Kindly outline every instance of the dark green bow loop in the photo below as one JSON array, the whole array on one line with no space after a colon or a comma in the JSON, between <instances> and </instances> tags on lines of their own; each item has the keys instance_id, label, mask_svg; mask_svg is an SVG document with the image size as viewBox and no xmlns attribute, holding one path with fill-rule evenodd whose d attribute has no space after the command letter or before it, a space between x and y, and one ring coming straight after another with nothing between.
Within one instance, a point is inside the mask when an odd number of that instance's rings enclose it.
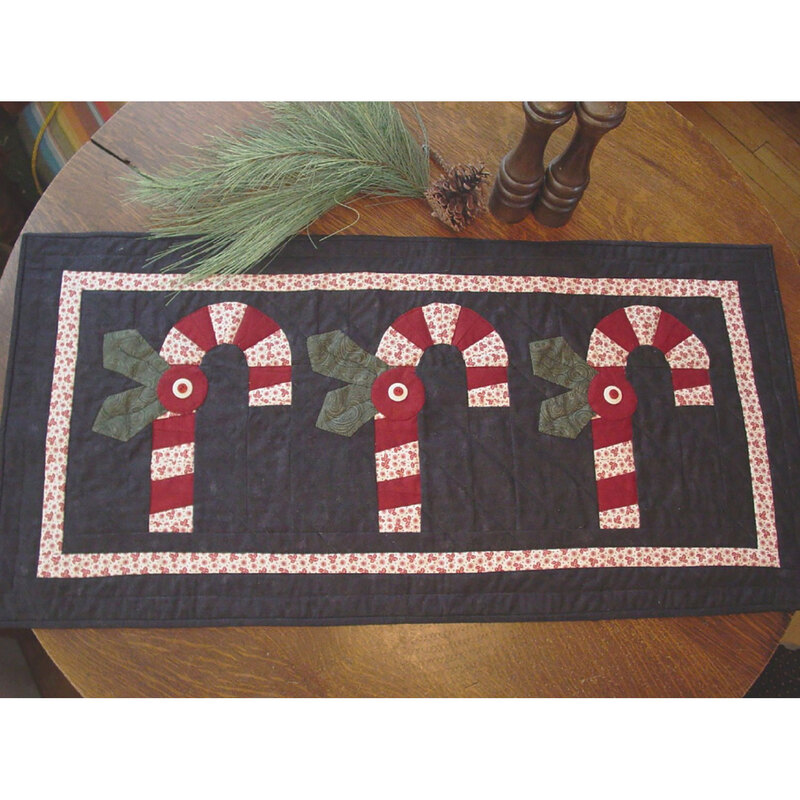
<instances>
[{"instance_id":1,"label":"dark green bow loop","mask_svg":"<svg viewBox=\"0 0 800 800\"><path fill-rule=\"evenodd\" d=\"M103 364L105 368L119 373L141 384L155 389L163 373L168 369L169 365L136 330L127 329L108 333L104 336L103 349Z\"/></svg>"},{"instance_id":2,"label":"dark green bow loop","mask_svg":"<svg viewBox=\"0 0 800 800\"><path fill-rule=\"evenodd\" d=\"M350 385L327 392L316 424L320 429L350 437L363 425L378 413L371 401L371 387L377 377L391 367L387 364L361 347L340 330L336 330L308 337L307 346L312 369L322 375L344 381Z\"/></svg>"},{"instance_id":3,"label":"dark green bow loop","mask_svg":"<svg viewBox=\"0 0 800 800\"><path fill-rule=\"evenodd\" d=\"M357 384L369 388L378 376L390 368L388 364L365 350L340 330L336 330L308 337L307 345L312 368L317 373L353 384Z\"/></svg>"},{"instance_id":4,"label":"dark green bow loop","mask_svg":"<svg viewBox=\"0 0 800 800\"><path fill-rule=\"evenodd\" d=\"M98 433L125 442L138 433L166 410L158 399L157 388L159 380L169 365L136 330L122 330L105 334L103 345L103 364L105 368L119 373L141 385L110 396L103 403L95 419L92 430Z\"/></svg>"},{"instance_id":5,"label":"dark green bow loop","mask_svg":"<svg viewBox=\"0 0 800 800\"><path fill-rule=\"evenodd\" d=\"M575 439L595 414L588 402L588 389L591 382L598 373L582 358L575 353L562 336L529 343L533 371L534 375L571 390L556 396L546 399L540 407L539 429L542 433Z\"/></svg>"},{"instance_id":6,"label":"dark green bow loop","mask_svg":"<svg viewBox=\"0 0 800 800\"><path fill-rule=\"evenodd\" d=\"M355 384L351 384L327 393L315 425L320 429L348 437L353 435L359 428L370 420L374 418L376 410L371 400L371 392L368 388Z\"/></svg>"}]
</instances>

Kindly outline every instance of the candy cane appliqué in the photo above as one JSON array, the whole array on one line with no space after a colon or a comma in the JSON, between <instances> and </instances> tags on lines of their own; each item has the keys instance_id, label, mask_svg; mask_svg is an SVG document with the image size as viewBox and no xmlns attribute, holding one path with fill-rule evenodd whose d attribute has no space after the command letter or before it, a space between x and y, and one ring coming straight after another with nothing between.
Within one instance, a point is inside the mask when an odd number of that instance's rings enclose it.
<instances>
[{"instance_id":1,"label":"candy cane appliqu\u00e9","mask_svg":"<svg viewBox=\"0 0 800 800\"><path fill-rule=\"evenodd\" d=\"M225 302L202 307L181 320L169 331L158 354L136 330L123 330L106 333L103 343L103 363L105 368L119 373L140 385L106 398L99 410L93 425L94 432L126 442L152 422L150 531L191 532L193 527L195 413L207 397L208 383L200 365L205 354L217 345L232 344L243 350L249 369L249 406L289 405L291 401L291 356L287 338L274 320L256 309L243 303Z\"/></svg>"},{"instance_id":2,"label":"candy cane appliqu\u00e9","mask_svg":"<svg viewBox=\"0 0 800 800\"><path fill-rule=\"evenodd\" d=\"M380 532L419 532L421 528L421 484L417 417L425 402L424 387L415 369L427 347L439 344L453 345L460 350L466 366L467 402L470 407L508 406L508 357L504 343L491 324L473 310L454 304L434 303L408 311L397 319L384 334L374 357L338 331L309 338L309 353L314 371L347 381L350 385L329 393L318 420L318 426L344 435L350 435L370 418L374 420L376 473L378 497L378 526Z\"/></svg>"},{"instance_id":3,"label":"candy cane appliqu\u00e9","mask_svg":"<svg viewBox=\"0 0 800 800\"><path fill-rule=\"evenodd\" d=\"M461 351L466 366L467 398L469 407L508 406L508 357L504 343L491 324L471 309L455 304L433 303L407 311L391 325L380 342L376 355L393 368L379 376L372 387L372 400L378 412L375 417L375 452L378 499L379 531L384 532L419 532L421 528L421 485L417 418L425 400L424 387L414 371L427 347L439 344L452 345Z\"/></svg>"},{"instance_id":4,"label":"candy cane appliqu\u00e9","mask_svg":"<svg viewBox=\"0 0 800 800\"><path fill-rule=\"evenodd\" d=\"M569 388L570 392L545 400L540 411L540 431L575 438L587 422L591 420L600 528L606 529L639 528L640 524L636 470L633 449L632 418L638 402L634 389L625 376L626 361L633 350L642 345L657 347L664 355L670 367L675 406L714 405L709 370L709 357L705 346L689 328L673 316L656 306L635 305L617 310L600 321L591 334L586 361L579 358L561 338L532 343L531 354L534 373Z\"/></svg>"},{"instance_id":5,"label":"candy cane appliqu\u00e9","mask_svg":"<svg viewBox=\"0 0 800 800\"><path fill-rule=\"evenodd\" d=\"M286 335L273 319L251 306L236 302L223 302L203 307L183 318L168 333L158 354L169 366L158 383L157 392L165 411L153 421L151 468L151 494L149 531L191 532L193 528L195 413L205 400L208 387L206 378L199 366L207 352L219 345L230 344L239 347L244 354L249 370L249 406L291 405L291 353Z\"/></svg>"}]
</instances>

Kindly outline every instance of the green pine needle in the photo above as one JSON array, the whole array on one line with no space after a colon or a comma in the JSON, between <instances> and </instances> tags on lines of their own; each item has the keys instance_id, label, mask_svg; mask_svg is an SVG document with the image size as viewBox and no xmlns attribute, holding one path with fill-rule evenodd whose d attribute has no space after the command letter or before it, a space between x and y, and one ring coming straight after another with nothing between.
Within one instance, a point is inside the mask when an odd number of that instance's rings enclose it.
<instances>
[{"instance_id":1,"label":"green pine needle","mask_svg":"<svg viewBox=\"0 0 800 800\"><path fill-rule=\"evenodd\" d=\"M291 237L304 230L331 209L361 195L422 198L429 184L428 140L420 118L422 145L412 136L395 107L389 102L314 103L267 103L273 117L266 127L245 130L239 135L222 135L198 150L186 166L161 176L140 174L133 179L133 198L152 208L153 238L193 237L191 243L180 242L169 247L163 255L178 255L174 268L189 269L187 281L241 273L261 264Z\"/></svg>"}]
</instances>

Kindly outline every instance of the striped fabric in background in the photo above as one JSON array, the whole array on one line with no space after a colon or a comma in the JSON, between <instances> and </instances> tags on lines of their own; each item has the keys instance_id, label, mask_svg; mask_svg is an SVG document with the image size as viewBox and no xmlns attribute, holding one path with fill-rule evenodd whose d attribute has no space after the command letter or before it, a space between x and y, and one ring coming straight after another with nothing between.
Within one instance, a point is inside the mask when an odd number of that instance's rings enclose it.
<instances>
[{"instance_id":1,"label":"striped fabric in background","mask_svg":"<svg viewBox=\"0 0 800 800\"><path fill-rule=\"evenodd\" d=\"M37 173L42 186L48 185L66 162L123 104L122 102L62 102L48 126L40 142L37 164ZM31 102L25 108L18 119L18 129L24 145L28 153L32 153L35 140L45 118L52 107L53 102Z\"/></svg>"}]
</instances>

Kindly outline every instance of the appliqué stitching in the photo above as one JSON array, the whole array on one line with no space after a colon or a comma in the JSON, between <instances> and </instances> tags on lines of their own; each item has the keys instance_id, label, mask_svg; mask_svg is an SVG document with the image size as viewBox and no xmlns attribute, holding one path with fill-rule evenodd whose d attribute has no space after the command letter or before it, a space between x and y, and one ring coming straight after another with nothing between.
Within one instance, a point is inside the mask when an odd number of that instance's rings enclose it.
<instances>
[{"instance_id":1,"label":"appliqu\u00e9 stitching","mask_svg":"<svg viewBox=\"0 0 800 800\"><path fill-rule=\"evenodd\" d=\"M143 388L132 389L106 399L93 427L96 432L126 441L152 422L150 532L191 533L193 529L195 413L206 399L207 380L200 367L205 354L218 345L231 344L240 348L245 356L249 371L249 406L291 405L291 354L287 338L277 323L264 313L244 303L224 302L202 307L179 320L166 335L158 355L136 331L120 331L107 334L104 341L104 365L142 383ZM130 411L127 406L141 396L141 400Z\"/></svg>"},{"instance_id":2,"label":"appliqu\u00e9 stitching","mask_svg":"<svg viewBox=\"0 0 800 800\"><path fill-rule=\"evenodd\" d=\"M583 278L552 276L381 273L377 272L249 275L197 282L196 291L302 292L324 290L423 291L493 293L547 293L625 297L717 298L721 303L745 425L757 537L756 547L726 546L665 547L661 546L594 547L454 552L401 552L293 553L256 552L131 552L65 553L63 548L66 477L83 292L171 292L182 288L182 277L178 275L65 270L62 277L51 397L47 427L41 528L37 574L41 578L75 579L130 575L255 573L371 573L420 574L467 572L471 573L595 568L780 567L772 483L763 414L755 381L750 344L736 281L686 278Z\"/></svg>"},{"instance_id":3,"label":"appliqu\u00e9 stitching","mask_svg":"<svg viewBox=\"0 0 800 800\"><path fill-rule=\"evenodd\" d=\"M541 406L539 430L544 433L575 438L590 419L592 424L599 524L602 529L638 529L640 524L635 460L633 456L631 419L637 404L635 391L625 378L625 368L629 354L640 345L651 345L662 351L670 367L676 406L697 405L714 405L709 372L710 361L706 348L693 332L675 317L656 306L635 305L620 309L602 319L591 333L586 361L581 360L561 337L530 343L533 373L572 390L547 400ZM590 379L588 369L595 373Z\"/></svg>"},{"instance_id":4,"label":"appliqu\u00e9 stitching","mask_svg":"<svg viewBox=\"0 0 800 800\"><path fill-rule=\"evenodd\" d=\"M417 416L425 401L424 386L414 371L426 349L437 344L453 345L460 350L466 366L467 402L470 407L497 407L509 405L508 380L508 355L502 339L489 322L469 308L455 304L433 303L413 308L396 319L383 335L375 356L370 355L339 330L308 338L308 346L312 369L321 374L350 382L352 391L346 395L342 389L328 392L317 423L318 427L349 436L369 420L368 410L372 408L375 425L375 453L379 533L420 532L422 506ZM360 387L371 387L369 406Z\"/></svg>"}]
</instances>

